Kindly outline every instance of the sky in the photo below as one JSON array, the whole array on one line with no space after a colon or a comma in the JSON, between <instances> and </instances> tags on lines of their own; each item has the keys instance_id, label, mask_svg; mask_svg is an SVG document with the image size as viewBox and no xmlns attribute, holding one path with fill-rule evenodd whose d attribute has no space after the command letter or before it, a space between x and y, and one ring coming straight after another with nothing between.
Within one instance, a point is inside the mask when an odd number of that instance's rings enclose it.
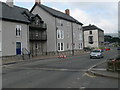
<instances>
[{"instance_id":1,"label":"sky","mask_svg":"<svg viewBox=\"0 0 120 90\"><path fill-rule=\"evenodd\" d=\"M86 1L85 2L78 0L80 1L76 0L72 1L68 0L64 1L63 0L59 1L60 0L56 1L52 1L48 0L50 1L41 0L41 1L45 1L41 3L49 7L53 8L62 12L65 12L65 9L70 9L70 15L76 19L80 22L84 24L83 26L86 26L90 24L95 25L103 30L104 30L105 33L117 33L118 31L118 3L117 1L111 2L113 1L105 1L107 2L102 1L96 2L92 1L94 2ZM34 1L36 0L32 0L28 2L27 0L24 0L21 2L17 0L14 0L15 3L14 4L21 7L28 8L30 10L34 4ZM1 1L5 2L7 0L1 0Z\"/></svg>"}]
</instances>

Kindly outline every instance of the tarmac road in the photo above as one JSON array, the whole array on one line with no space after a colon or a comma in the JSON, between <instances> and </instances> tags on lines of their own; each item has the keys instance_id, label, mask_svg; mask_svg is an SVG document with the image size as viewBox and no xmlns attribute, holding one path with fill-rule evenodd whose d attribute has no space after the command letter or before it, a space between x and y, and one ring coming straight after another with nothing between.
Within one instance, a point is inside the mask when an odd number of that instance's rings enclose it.
<instances>
[{"instance_id":1,"label":"tarmac road","mask_svg":"<svg viewBox=\"0 0 120 90\"><path fill-rule=\"evenodd\" d=\"M91 59L89 58L89 54L86 54L78 56L68 57L65 59L60 59L56 58L43 60L39 60L33 61L33 60L25 62L21 62L16 64L3 66L3 75L2 73L3 88L118 88L118 80L114 79L107 78L101 77L96 76L87 74L86 71L91 67L109 58L115 57L118 54L116 49L113 49L107 52L104 52L104 58L100 59Z\"/></svg>"}]
</instances>

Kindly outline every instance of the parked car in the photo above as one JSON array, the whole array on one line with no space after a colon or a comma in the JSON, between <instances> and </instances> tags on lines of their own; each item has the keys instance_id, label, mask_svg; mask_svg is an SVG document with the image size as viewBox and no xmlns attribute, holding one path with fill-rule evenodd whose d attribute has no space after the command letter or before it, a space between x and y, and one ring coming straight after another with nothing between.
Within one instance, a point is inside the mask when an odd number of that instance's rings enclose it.
<instances>
[{"instance_id":1,"label":"parked car","mask_svg":"<svg viewBox=\"0 0 120 90\"><path fill-rule=\"evenodd\" d=\"M103 58L103 51L99 50L100 49L94 49L96 50L92 50L90 53L90 58Z\"/></svg>"}]
</instances>

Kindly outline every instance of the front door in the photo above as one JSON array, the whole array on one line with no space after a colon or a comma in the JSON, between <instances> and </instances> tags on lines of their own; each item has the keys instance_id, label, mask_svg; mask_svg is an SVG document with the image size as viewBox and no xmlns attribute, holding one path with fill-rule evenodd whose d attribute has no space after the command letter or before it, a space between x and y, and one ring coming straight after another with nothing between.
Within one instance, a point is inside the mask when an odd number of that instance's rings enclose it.
<instances>
[{"instance_id":1,"label":"front door","mask_svg":"<svg viewBox=\"0 0 120 90\"><path fill-rule=\"evenodd\" d=\"M21 53L21 42L16 42L16 55L22 54Z\"/></svg>"}]
</instances>

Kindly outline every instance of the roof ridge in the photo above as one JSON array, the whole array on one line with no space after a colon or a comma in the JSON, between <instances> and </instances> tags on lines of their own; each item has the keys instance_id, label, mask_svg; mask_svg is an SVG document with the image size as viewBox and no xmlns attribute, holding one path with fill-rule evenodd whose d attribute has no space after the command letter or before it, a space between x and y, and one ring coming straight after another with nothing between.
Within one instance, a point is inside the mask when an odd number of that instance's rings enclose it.
<instances>
[{"instance_id":1,"label":"roof ridge","mask_svg":"<svg viewBox=\"0 0 120 90\"><path fill-rule=\"evenodd\" d=\"M82 25L83 25L83 24L71 16L66 14L63 12L52 8L42 4L37 4L36 2L36 6L37 5L52 15L56 17L57 17L70 21L78 23ZM49 9L53 11L46 10ZM58 13L60 14L62 15L58 15ZM64 16L63 17L63 15L64 15Z\"/></svg>"}]
</instances>

